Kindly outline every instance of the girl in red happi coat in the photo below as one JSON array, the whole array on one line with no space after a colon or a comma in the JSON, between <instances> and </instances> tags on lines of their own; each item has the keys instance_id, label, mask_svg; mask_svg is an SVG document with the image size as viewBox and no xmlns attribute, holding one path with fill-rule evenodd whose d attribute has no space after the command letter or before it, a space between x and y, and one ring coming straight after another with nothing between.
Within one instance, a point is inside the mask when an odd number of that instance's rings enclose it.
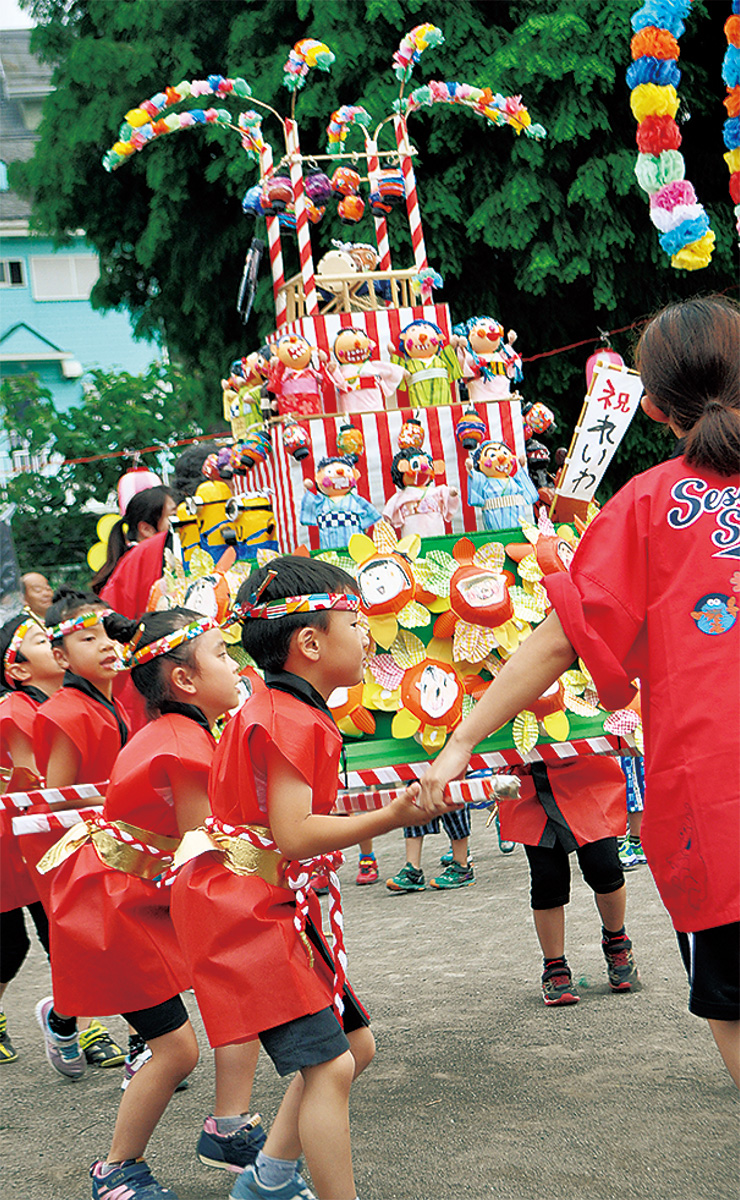
<instances>
[{"instance_id":1,"label":"girl in red happi coat","mask_svg":"<svg viewBox=\"0 0 740 1200\"><path fill-rule=\"evenodd\" d=\"M108 1157L91 1168L93 1200L114 1196L176 1199L174 1193L155 1182L143 1157L148 1140L178 1084L193 1070L198 1058L197 1044L180 992L190 984L169 913L169 889L155 883L168 867L182 834L205 820L208 810L206 783L216 743L210 729L219 716L238 703L238 674L216 622L184 609L148 614L138 624L112 613L103 617L106 635L127 644L125 658L135 684L146 701L151 721L124 747L113 769L102 816L71 829L38 865L51 881L51 945L55 1002L64 1013L78 1013L84 1006L121 1013L150 1047L152 1057L134 1074L123 1096ZM220 1126L210 1117L199 1144L200 1160L237 1172L255 1158L265 1134L243 1116L249 1100L258 1046L224 1046L217 1057L217 1111L225 1112Z\"/></svg>"}]
</instances>

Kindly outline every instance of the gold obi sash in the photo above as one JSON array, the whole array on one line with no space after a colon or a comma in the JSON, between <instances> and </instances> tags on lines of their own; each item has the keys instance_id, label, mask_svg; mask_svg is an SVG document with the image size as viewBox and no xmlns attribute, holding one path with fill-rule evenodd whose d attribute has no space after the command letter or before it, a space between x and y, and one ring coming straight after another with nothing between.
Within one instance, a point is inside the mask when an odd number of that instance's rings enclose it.
<instances>
[{"instance_id":1,"label":"gold obi sash","mask_svg":"<svg viewBox=\"0 0 740 1200\"><path fill-rule=\"evenodd\" d=\"M166 837L121 821L112 821L102 828L91 819L84 819L70 829L43 855L36 868L42 875L58 866L90 840L98 856L103 863L115 869L149 881L155 881L168 867L179 844L179 839Z\"/></svg>"},{"instance_id":2,"label":"gold obi sash","mask_svg":"<svg viewBox=\"0 0 740 1200\"><path fill-rule=\"evenodd\" d=\"M173 870L177 870L196 857L207 852L218 852L223 866L232 873L243 877L258 876L271 886L285 887L284 868L287 862L277 849L254 845L250 841L214 828L210 830L200 828L185 833L174 856ZM265 839L271 839L270 829L254 825L248 827L252 832Z\"/></svg>"}]
</instances>

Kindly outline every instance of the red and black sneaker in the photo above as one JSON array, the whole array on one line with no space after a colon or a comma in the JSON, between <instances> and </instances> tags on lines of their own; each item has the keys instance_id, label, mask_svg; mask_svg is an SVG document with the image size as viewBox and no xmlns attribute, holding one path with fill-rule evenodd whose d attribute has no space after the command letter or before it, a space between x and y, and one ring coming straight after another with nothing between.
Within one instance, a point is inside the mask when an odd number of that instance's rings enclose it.
<instances>
[{"instance_id":1,"label":"red and black sneaker","mask_svg":"<svg viewBox=\"0 0 740 1200\"><path fill-rule=\"evenodd\" d=\"M609 986L613 992L628 992L640 985L640 979L632 951L632 944L625 932L616 936L602 936L602 948L607 964Z\"/></svg>"},{"instance_id":2,"label":"red and black sneaker","mask_svg":"<svg viewBox=\"0 0 740 1200\"><path fill-rule=\"evenodd\" d=\"M542 988L544 1001L547 1006L562 1006L576 1004L580 998L576 988L573 983L570 969L566 962L563 960L546 967L542 976Z\"/></svg>"}]
</instances>

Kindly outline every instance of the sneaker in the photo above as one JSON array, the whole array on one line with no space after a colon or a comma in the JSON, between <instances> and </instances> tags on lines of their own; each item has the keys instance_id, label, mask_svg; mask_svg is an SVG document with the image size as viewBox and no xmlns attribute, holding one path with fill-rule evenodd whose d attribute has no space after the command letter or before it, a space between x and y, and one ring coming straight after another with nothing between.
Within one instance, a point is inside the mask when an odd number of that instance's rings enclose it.
<instances>
[{"instance_id":1,"label":"sneaker","mask_svg":"<svg viewBox=\"0 0 740 1200\"><path fill-rule=\"evenodd\" d=\"M430 886L439 890L448 890L475 885L475 879L473 867L469 863L465 868L454 860L446 868L440 876L430 880Z\"/></svg>"},{"instance_id":2,"label":"sneaker","mask_svg":"<svg viewBox=\"0 0 740 1200\"><path fill-rule=\"evenodd\" d=\"M617 838L618 857L623 870L630 870L635 868L639 865L639 861L631 844L630 839L626 836Z\"/></svg>"},{"instance_id":3,"label":"sneaker","mask_svg":"<svg viewBox=\"0 0 740 1200\"><path fill-rule=\"evenodd\" d=\"M326 873L314 872L309 881L309 886L317 896L324 896L328 894L329 890L329 882Z\"/></svg>"},{"instance_id":4,"label":"sneaker","mask_svg":"<svg viewBox=\"0 0 740 1200\"><path fill-rule=\"evenodd\" d=\"M454 856L451 847L446 853L441 856L439 861L442 868L449 866L454 860ZM468 866L473 866L473 861L469 850L468 848L467 860Z\"/></svg>"},{"instance_id":5,"label":"sneaker","mask_svg":"<svg viewBox=\"0 0 740 1200\"><path fill-rule=\"evenodd\" d=\"M79 1035L79 1044L89 1065L101 1068L117 1067L125 1063L126 1056L123 1050L114 1042L107 1029L98 1020L93 1020L88 1029L82 1031Z\"/></svg>"},{"instance_id":6,"label":"sneaker","mask_svg":"<svg viewBox=\"0 0 740 1200\"><path fill-rule=\"evenodd\" d=\"M630 835L629 838L629 847L635 857L637 865L643 865L647 863L647 860L643 850L640 838Z\"/></svg>"},{"instance_id":7,"label":"sneaker","mask_svg":"<svg viewBox=\"0 0 740 1200\"><path fill-rule=\"evenodd\" d=\"M53 997L48 997L38 1002L35 1009L35 1016L44 1036L46 1056L53 1069L63 1076L73 1079L78 1079L85 1073L86 1059L80 1048L77 1030L70 1037L62 1037L53 1033L48 1026L48 1016L53 1007Z\"/></svg>"},{"instance_id":8,"label":"sneaker","mask_svg":"<svg viewBox=\"0 0 740 1200\"><path fill-rule=\"evenodd\" d=\"M124 1061L124 1075L121 1085L121 1090L125 1091L131 1080L137 1072L151 1056L152 1052L144 1040L137 1035L129 1038L129 1050Z\"/></svg>"},{"instance_id":9,"label":"sneaker","mask_svg":"<svg viewBox=\"0 0 740 1200\"><path fill-rule=\"evenodd\" d=\"M499 848L502 854L510 854L516 849L516 843L512 841L503 840L501 836L500 823L498 813L495 818L495 824L497 835Z\"/></svg>"},{"instance_id":10,"label":"sneaker","mask_svg":"<svg viewBox=\"0 0 740 1200\"><path fill-rule=\"evenodd\" d=\"M379 873L376 858L374 854L368 855L361 855L359 859L359 867L357 876L355 881L356 885L364 885L373 884L379 880Z\"/></svg>"},{"instance_id":11,"label":"sneaker","mask_svg":"<svg viewBox=\"0 0 740 1200\"><path fill-rule=\"evenodd\" d=\"M272 1198L272 1200L316 1200L314 1193L310 1190L298 1172L287 1183L274 1187L267 1187L259 1181L254 1166L248 1166L239 1177L230 1193L229 1200L260 1200L260 1198Z\"/></svg>"},{"instance_id":12,"label":"sneaker","mask_svg":"<svg viewBox=\"0 0 740 1200\"><path fill-rule=\"evenodd\" d=\"M566 962L562 964L556 964L545 969L542 976L542 988L544 1001L546 1006L562 1006L576 1004L580 998L576 988L573 984L571 972Z\"/></svg>"},{"instance_id":13,"label":"sneaker","mask_svg":"<svg viewBox=\"0 0 740 1200\"><path fill-rule=\"evenodd\" d=\"M107 1173L103 1174L104 1162L100 1161L93 1163L90 1169L90 1175L92 1179L92 1200L167 1200L178 1200L175 1192L162 1186L154 1179L148 1166L144 1159L125 1160L125 1161L113 1167Z\"/></svg>"},{"instance_id":14,"label":"sneaker","mask_svg":"<svg viewBox=\"0 0 740 1200\"><path fill-rule=\"evenodd\" d=\"M413 867L408 861L393 878L386 880L386 887L393 892L402 893L418 892L425 889L425 881L423 871Z\"/></svg>"},{"instance_id":15,"label":"sneaker","mask_svg":"<svg viewBox=\"0 0 740 1200\"><path fill-rule=\"evenodd\" d=\"M18 1056L14 1048L7 1032L7 1018L4 1012L0 1012L0 1063L4 1063L16 1061Z\"/></svg>"},{"instance_id":16,"label":"sneaker","mask_svg":"<svg viewBox=\"0 0 740 1200\"><path fill-rule=\"evenodd\" d=\"M207 1116L197 1144L197 1157L204 1165L237 1173L241 1173L246 1167L254 1163L259 1152L266 1140L266 1134L258 1114L248 1119L248 1124L229 1134L219 1134L214 1116Z\"/></svg>"},{"instance_id":17,"label":"sneaker","mask_svg":"<svg viewBox=\"0 0 740 1200\"><path fill-rule=\"evenodd\" d=\"M625 933L609 939L602 937L602 948L607 964L608 977L611 990L615 992L629 992L640 983L639 973L634 960L631 941Z\"/></svg>"}]
</instances>

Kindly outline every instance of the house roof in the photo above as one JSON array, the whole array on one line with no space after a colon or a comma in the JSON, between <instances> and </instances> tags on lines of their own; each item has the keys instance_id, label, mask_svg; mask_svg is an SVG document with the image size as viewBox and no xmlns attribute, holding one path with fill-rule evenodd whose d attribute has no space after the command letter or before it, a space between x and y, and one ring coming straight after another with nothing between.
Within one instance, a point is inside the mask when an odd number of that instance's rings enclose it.
<instances>
[{"instance_id":1,"label":"house roof","mask_svg":"<svg viewBox=\"0 0 740 1200\"><path fill-rule=\"evenodd\" d=\"M3 91L9 100L42 99L54 89L51 82L53 66L42 62L30 52L31 29L22 30L0 30L0 79Z\"/></svg>"}]
</instances>

